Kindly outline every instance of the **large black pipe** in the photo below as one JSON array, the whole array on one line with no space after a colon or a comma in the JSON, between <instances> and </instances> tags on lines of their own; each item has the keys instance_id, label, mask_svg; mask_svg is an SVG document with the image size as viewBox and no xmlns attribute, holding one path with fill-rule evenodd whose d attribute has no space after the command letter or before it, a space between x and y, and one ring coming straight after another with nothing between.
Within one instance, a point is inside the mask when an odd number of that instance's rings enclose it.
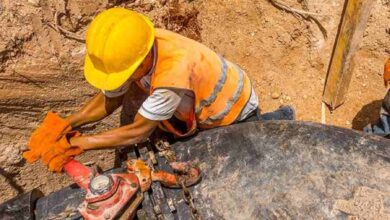
<instances>
[{"instance_id":1,"label":"large black pipe","mask_svg":"<svg viewBox=\"0 0 390 220\"><path fill-rule=\"evenodd\" d=\"M389 196L390 190L390 141L382 138L351 130L312 123L293 121L270 121L245 123L201 132L191 139L178 142L172 145L177 154L178 161L197 160L203 172L203 180L192 189L198 210L203 219L277 219L281 218L302 219L344 219L347 215L345 211L341 211L336 205L339 201L351 200L358 189L364 187ZM83 196L82 191L76 188L68 187L46 197L39 199L36 211L38 218L42 219L60 215L67 209L72 211L79 204ZM189 212L185 203L182 199L180 190L163 189L165 197L171 198L178 210L174 213L166 213L166 217L178 219L189 219ZM151 215L149 200L143 203L144 215ZM390 210L390 199L386 196L382 204L385 209ZM159 158L161 168L166 169L166 164ZM156 216L145 216L152 219ZM73 214L73 218L80 217Z\"/></svg>"}]
</instances>

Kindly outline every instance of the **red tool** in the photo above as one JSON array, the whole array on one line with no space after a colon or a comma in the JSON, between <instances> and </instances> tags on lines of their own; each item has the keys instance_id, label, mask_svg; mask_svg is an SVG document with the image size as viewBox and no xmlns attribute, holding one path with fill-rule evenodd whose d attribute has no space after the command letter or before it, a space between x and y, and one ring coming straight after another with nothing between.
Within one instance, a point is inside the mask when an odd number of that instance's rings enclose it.
<instances>
[{"instance_id":1,"label":"red tool","mask_svg":"<svg viewBox=\"0 0 390 220\"><path fill-rule=\"evenodd\" d=\"M65 171L78 185L86 191L86 196L83 202L79 207L80 214L86 219L106 220L115 218L120 213L124 211L123 209L131 200L132 202L131 206L134 207L134 211L127 217L131 219L134 217L136 209L142 201L142 195L139 190L140 188L137 177L134 173L114 174L94 174L91 169L76 161L72 160L63 167Z\"/></svg>"},{"instance_id":2,"label":"red tool","mask_svg":"<svg viewBox=\"0 0 390 220\"><path fill-rule=\"evenodd\" d=\"M187 187L197 183L200 179L200 173L199 169L195 168L189 163L171 163L173 169L186 174L179 177L173 174L163 171L152 171L150 167L142 160L128 160L128 173L116 174L101 174L92 172L92 170L75 160L72 160L64 165L64 170L80 187L86 191L86 196L83 202L79 207L80 214L86 219L106 220L113 219L120 216L124 219L133 219L139 206L143 200L143 196L142 192L149 191L152 181L158 181L168 187L179 187L179 181L184 183Z\"/></svg>"}]
</instances>

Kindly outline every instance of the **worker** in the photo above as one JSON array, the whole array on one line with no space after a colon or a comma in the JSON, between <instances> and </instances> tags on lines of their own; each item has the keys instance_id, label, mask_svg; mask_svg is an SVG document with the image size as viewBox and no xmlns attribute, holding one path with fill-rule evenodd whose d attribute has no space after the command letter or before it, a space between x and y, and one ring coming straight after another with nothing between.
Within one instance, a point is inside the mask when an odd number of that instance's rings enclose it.
<instances>
[{"instance_id":1,"label":"worker","mask_svg":"<svg viewBox=\"0 0 390 220\"><path fill-rule=\"evenodd\" d=\"M60 172L64 164L72 158L87 150L115 147L136 144L145 141L157 127L179 138L190 136L200 129L208 129L246 121L250 121L262 119L282 119L289 120L294 119L294 111L290 106L285 106L274 112L263 115L259 115L258 98L246 73L238 66L230 62L207 47L195 41L169 31L155 28L150 20L143 15L123 8L112 8L101 13L93 20L88 29L86 37L86 44L87 52L84 65L84 74L87 81L93 86L101 91L76 113L64 119L60 118L57 114L49 112L40 127L32 134L29 144L29 151L23 153L24 158L31 163L41 159L48 167L52 171ZM112 113L122 105L125 94L133 83L139 86L148 96L139 109L132 123L121 127L97 134L89 135L83 135L72 130L83 125L101 120Z\"/></svg>"},{"instance_id":2,"label":"worker","mask_svg":"<svg viewBox=\"0 0 390 220\"><path fill-rule=\"evenodd\" d=\"M386 95L384 99L383 100L380 112L380 117L376 124L374 125L369 124L364 128L364 132L374 134L385 137L389 138L390 136L390 90L388 90ZM387 89L390 83L390 59L389 57L386 63L385 64L383 77L385 86Z\"/></svg>"}]
</instances>

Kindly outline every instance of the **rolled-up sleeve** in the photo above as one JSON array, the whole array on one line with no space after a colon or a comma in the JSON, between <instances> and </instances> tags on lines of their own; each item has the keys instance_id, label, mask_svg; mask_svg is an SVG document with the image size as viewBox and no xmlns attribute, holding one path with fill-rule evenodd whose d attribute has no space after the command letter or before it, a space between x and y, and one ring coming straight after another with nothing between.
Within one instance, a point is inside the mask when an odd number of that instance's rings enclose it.
<instances>
[{"instance_id":1,"label":"rolled-up sleeve","mask_svg":"<svg viewBox=\"0 0 390 220\"><path fill-rule=\"evenodd\" d=\"M144 117L150 120L159 121L170 119L174 114L180 103L184 94L180 91L178 91L167 89L156 89L143 103L138 112L140 114Z\"/></svg>"}]
</instances>

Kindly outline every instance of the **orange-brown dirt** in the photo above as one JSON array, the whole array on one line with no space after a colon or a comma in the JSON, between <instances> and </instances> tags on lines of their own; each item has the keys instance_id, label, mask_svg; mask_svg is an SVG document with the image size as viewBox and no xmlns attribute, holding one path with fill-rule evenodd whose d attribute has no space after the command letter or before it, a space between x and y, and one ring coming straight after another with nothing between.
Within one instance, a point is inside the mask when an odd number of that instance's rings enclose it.
<instances>
[{"instance_id":1,"label":"orange-brown dirt","mask_svg":"<svg viewBox=\"0 0 390 220\"><path fill-rule=\"evenodd\" d=\"M140 11L150 16L157 26L172 30L202 42L227 58L243 67L249 74L259 96L262 110L266 112L285 104L295 106L299 120L320 122L321 116L321 98L327 70L344 2L343 0L283 0L287 5L317 13L316 17L327 31L327 38L316 23L298 18L276 8L266 0L191 0L139 0L135 1L93 0L25 0L21 1L3 0L0 4L0 187L0 203L20 193L38 188L45 193L49 193L69 184L69 179L63 175L49 173L44 166L39 163L31 165L25 163L19 154L25 149L30 134L42 119L48 110L54 110L66 116L74 111L96 92L83 78L83 59L85 52L84 43L67 38L48 25L53 23L55 11L60 14L60 22L63 27L79 36L84 36L87 25L97 13L109 7L120 6ZM356 64L346 103L332 113L326 111L327 124L358 129L377 118L381 100L385 93L382 77L383 65L390 52L390 37L389 33L390 15L390 0L377 0L355 60ZM100 165L105 170L115 165L113 150L86 152L79 159L84 163ZM92 133L119 126L119 111L112 116L99 123L84 127L83 132Z\"/></svg>"}]
</instances>

